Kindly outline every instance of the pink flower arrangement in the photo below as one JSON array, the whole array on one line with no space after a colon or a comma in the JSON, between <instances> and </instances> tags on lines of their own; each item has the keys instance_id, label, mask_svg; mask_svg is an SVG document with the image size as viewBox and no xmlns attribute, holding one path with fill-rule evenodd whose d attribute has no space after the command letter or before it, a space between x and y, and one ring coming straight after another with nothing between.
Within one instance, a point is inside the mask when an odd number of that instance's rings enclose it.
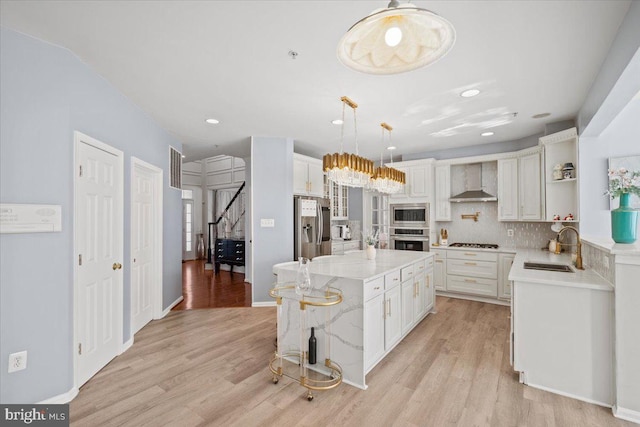
<instances>
[{"instance_id":1,"label":"pink flower arrangement","mask_svg":"<svg viewBox=\"0 0 640 427\"><path fill-rule=\"evenodd\" d=\"M605 194L610 196L612 199L619 197L623 194L628 193L634 194L640 196L640 171L628 171L626 168L622 167L618 169L609 169L608 173L609 181L609 189Z\"/></svg>"}]
</instances>

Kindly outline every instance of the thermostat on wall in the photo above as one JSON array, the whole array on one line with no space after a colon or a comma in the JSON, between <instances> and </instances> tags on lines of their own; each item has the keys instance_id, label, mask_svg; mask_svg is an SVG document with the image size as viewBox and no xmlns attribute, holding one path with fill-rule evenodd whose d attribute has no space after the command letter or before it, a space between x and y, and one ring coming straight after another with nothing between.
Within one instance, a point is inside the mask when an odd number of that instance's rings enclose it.
<instances>
[{"instance_id":1,"label":"thermostat on wall","mask_svg":"<svg viewBox=\"0 0 640 427\"><path fill-rule=\"evenodd\" d=\"M61 205L55 205L17 204L6 204L2 203L0 206L0 233L23 233L46 232L61 232Z\"/></svg>"}]
</instances>

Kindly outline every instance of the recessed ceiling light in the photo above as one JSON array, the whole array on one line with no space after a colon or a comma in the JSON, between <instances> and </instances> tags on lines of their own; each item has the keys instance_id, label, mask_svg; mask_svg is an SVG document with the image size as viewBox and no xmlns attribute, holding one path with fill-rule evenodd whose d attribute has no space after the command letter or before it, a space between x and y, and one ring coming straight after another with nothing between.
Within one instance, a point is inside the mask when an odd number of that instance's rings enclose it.
<instances>
[{"instance_id":1,"label":"recessed ceiling light","mask_svg":"<svg viewBox=\"0 0 640 427\"><path fill-rule=\"evenodd\" d=\"M492 132L488 131L490 132L485 132L480 135L482 136L490 136L494 135L494 132Z\"/></svg>"},{"instance_id":2,"label":"recessed ceiling light","mask_svg":"<svg viewBox=\"0 0 640 427\"><path fill-rule=\"evenodd\" d=\"M213 118L205 119L206 123L213 124L218 124L219 122L219 120Z\"/></svg>"},{"instance_id":3,"label":"recessed ceiling light","mask_svg":"<svg viewBox=\"0 0 640 427\"><path fill-rule=\"evenodd\" d=\"M339 119L335 119L334 121L333 119L331 123L335 125L341 125L343 124L343 120Z\"/></svg>"},{"instance_id":4,"label":"recessed ceiling light","mask_svg":"<svg viewBox=\"0 0 640 427\"><path fill-rule=\"evenodd\" d=\"M550 113L540 113L532 116L532 118L537 119L547 117L551 115Z\"/></svg>"},{"instance_id":5,"label":"recessed ceiling light","mask_svg":"<svg viewBox=\"0 0 640 427\"><path fill-rule=\"evenodd\" d=\"M394 150L398 147L393 146L389 146L388 148L387 146L387 150Z\"/></svg>"},{"instance_id":6,"label":"recessed ceiling light","mask_svg":"<svg viewBox=\"0 0 640 427\"><path fill-rule=\"evenodd\" d=\"M186 159L186 155L185 155L180 156L184 159L185 157Z\"/></svg>"},{"instance_id":7,"label":"recessed ceiling light","mask_svg":"<svg viewBox=\"0 0 640 427\"><path fill-rule=\"evenodd\" d=\"M460 96L463 97L467 98L476 96L477 95L480 93L480 90L476 89L468 89L470 90L466 90L460 93Z\"/></svg>"}]
</instances>

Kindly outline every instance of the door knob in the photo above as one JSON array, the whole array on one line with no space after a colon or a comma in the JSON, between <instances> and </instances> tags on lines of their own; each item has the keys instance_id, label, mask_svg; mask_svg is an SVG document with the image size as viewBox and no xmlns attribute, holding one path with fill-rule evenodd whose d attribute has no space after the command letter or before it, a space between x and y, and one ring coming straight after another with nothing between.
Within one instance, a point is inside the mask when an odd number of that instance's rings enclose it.
<instances>
[{"instance_id":1,"label":"door knob","mask_svg":"<svg viewBox=\"0 0 640 427\"><path fill-rule=\"evenodd\" d=\"M112 266L113 271L114 270L118 270L122 268L122 264L118 263L114 263Z\"/></svg>"}]
</instances>

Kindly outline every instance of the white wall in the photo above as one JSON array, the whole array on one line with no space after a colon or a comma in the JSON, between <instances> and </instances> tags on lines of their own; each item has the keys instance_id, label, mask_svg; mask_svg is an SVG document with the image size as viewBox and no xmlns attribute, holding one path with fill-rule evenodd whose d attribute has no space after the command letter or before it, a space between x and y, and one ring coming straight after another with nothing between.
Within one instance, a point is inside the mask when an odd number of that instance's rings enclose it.
<instances>
[{"instance_id":1,"label":"white wall","mask_svg":"<svg viewBox=\"0 0 640 427\"><path fill-rule=\"evenodd\" d=\"M602 134L596 137L586 137L580 139L579 148L580 160L579 164L581 169L580 180L581 219L580 223L581 231L584 236L599 237L610 237L611 233L609 198L603 194L608 188L607 170L609 157L640 156L640 99L634 99L627 106L611 123Z\"/></svg>"}]
</instances>

